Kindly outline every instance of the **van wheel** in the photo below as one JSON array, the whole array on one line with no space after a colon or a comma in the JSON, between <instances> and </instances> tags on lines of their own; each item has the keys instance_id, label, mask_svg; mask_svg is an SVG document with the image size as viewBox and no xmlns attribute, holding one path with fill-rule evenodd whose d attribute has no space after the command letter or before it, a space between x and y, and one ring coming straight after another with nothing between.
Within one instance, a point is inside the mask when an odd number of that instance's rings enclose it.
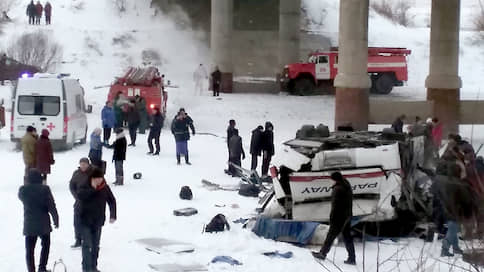
<instances>
[{"instance_id":1,"label":"van wheel","mask_svg":"<svg viewBox=\"0 0 484 272\"><path fill-rule=\"evenodd\" d=\"M87 140L87 127L84 135L84 137L80 140L80 144L86 144Z\"/></svg>"},{"instance_id":2,"label":"van wheel","mask_svg":"<svg viewBox=\"0 0 484 272\"><path fill-rule=\"evenodd\" d=\"M293 93L294 94L303 96L306 95L310 95L314 92L315 88L314 82L310 79L305 77L301 78L296 79L294 86Z\"/></svg>"},{"instance_id":3,"label":"van wheel","mask_svg":"<svg viewBox=\"0 0 484 272\"><path fill-rule=\"evenodd\" d=\"M378 94L389 94L392 90L394 86L394 76L390 74L386 73L387 74L383 74L375 80L377 81L373 81L374 85L374 91Z\"/></svg>"}]
</instances>

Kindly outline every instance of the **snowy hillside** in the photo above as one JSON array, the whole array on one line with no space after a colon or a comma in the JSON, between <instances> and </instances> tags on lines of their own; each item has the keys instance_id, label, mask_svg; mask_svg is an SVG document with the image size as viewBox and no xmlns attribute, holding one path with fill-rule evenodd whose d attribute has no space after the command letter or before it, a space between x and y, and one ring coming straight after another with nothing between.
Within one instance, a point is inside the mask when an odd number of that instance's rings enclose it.
<instances>
[{"instance_id":1,"label":"snowy hillside","mask_svg":"<svg viewBox=\"0 0 484 272\"><path fill-rule=\"evenodd\" d=\"M125 187L111 187L118 202L118 221L103 228L99 265L99 270L107 272L138 272L151 271L147 264L173 263L206 265L216 255L230 255L244 264L236 267L218 264L209 264L208 271L362 271L363 244L356 241L358 267L345 266L346 252L342 244L332 249L330 259L335 261L335 266L329 263L326 270L315 262L307 249L260 238L237 224L233 224L230 232L214 234L201 234L203 225L219 212L225 214L230 221L253 216L257 200L240 196L236 192L208 191L200 185L203 178L225 185L235 185L239 180L223 174L227 159L226 143L222 138L196 134L189 142L190 156L193 165L176 166L174 140L166 126L162 132L160 157L147 156L146 135L140 135L136 147L129 147L125 164ZM161 70L180 89L169 89L168 119L181 107L185 107L193 119L198 133L208 132L223 136L229 119L234 118L244 140L244 148L248 154L251 130L268 120L274 122L276 150L275 165L281 143L294 136L300 125L324 123L332 127L334 118L334 96L296 97L284 95L250 94L222 94L222 100L215 100L207 94L193 97L192 72L200 62L209 65L208 50L198 42L199 33L179 30L175 24L149 7L149 0L127 0L126 12L119 14L112 0L51 0L53 7L52 25L28 26L24 5L19 5L9 13L15 23L7 24L0 39L0 50L8 47L15 37L26 31L46 31L64 46L63 63L59 64L58 71L71 73L80 79L86 90L88 103L94 105L94 112L88 116L90 130L101 125L99 115L107 95L107 89L94 89L95 86L109 84L128 64L137 65L142 61L142 50L156 51L160 56ZM17 272L25 271L24 244L22 233L22 206L17 197L18 188L22 183L24 167L21 153L13 150L14 146L9 140L9 114L7 114L7 126L0 131L0 168L3 175L0 184L0 210L2 241L0 247L0 271ZM409 86L397 88L391 96L395 98L420 99L425 97L424 81L428 73L429 30L426 26L429 7L418 5L413 9L416 25L410 28L399 27L371 11L369 41L371 46L403 46L411 48ZM56 201L60 217L60 228L53 231L49 267L61 257L70 272L81 272L81 251L69 248L73 241L72 212L73 199L68 189L68 183L79 159L88 154L89 145L80 145L70 151L55 153L56 162L48 181ZM395 241L386 240L379 244L368 242L365 246L365 271L376 271L376 262L382 262L381 271L415 271L417 267L429 271L448 271L451 263L468 267L459 257L444 259L439 258L441 242L427 243L414 238ZM476 33L467 30L462 32L460 73L464 81L463 97L474 98L479 92L481 78L484 73L482 46L473 42ZM305 5L311 7L311 16L323 16L324 25L313 30L329 36L337 44L338 0L305 0ZM167 238L193 244L195 253L181 254L165 251L156 254L137 244L134 240L149 237ZM294 252L293 259L271 259L260 253L274 250ZM191 217L174 217L173 208L196 207L199 213ZM194 193L194 201L181 201L177 195L182 185L189 185ZM108 163L106 178L110 183L114 181L114 165L110 163L112 151L104 149L103 157ZM476 5L464 0L463 14L471 14ZM10 87L0 87L0 96L9 99ZM134 172L142 172L143 178L139 181L131 178ZM465 29L469 29L469 19L463 16ZM242 163L247 169L251 162L247 159Z\"/></svg>"}]
</instances>

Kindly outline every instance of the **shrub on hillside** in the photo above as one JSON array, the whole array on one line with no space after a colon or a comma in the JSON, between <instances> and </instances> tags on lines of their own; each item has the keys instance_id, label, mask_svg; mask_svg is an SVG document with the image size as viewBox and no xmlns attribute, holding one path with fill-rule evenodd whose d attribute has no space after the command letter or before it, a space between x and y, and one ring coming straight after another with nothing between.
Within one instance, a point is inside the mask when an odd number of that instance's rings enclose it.
<instances>
[{"instance_id":1,"label":"shrub on hillside","mask_svg":"<svg viewBox=\"0 0 484 272\"><path fill-rule=\"evenodd\" d=\"M373 0L370 5L373 10L379 14L393 22L394 22L403 26L410 26L411 22L411 19L408 12L411 7L408 1L402 0L395 1L387 0Z\"/></svg>"},{"instance_id":2,"label":"shrub on hillside","mask_svg":"<svg viewBox=\"0 0 484 272\"><path fill-rule=\"evenodd\" d=\"M11 43L7 50L7 55L12 58L22 63L39 67L41 71L45 72L53 69L57 63L59 63L62 57L62 46L58 43L49 38L49 36L44 32L40 31L33 33L25 33Z\"/></svg>"}]
</instances>

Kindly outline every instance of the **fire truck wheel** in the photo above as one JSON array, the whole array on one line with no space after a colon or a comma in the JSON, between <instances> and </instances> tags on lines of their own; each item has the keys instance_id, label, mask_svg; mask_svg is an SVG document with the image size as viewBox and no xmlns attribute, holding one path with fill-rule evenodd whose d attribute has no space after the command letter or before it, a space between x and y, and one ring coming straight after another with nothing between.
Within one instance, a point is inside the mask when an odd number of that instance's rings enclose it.
<instances>
[{"instance_id":1,"label":"fire truck wheel","mask_svg":"<svg viewBox=\"0 0 484 272\"><path fill-rule=\"evenodd\" d=\"M383 74L376 80L375 89L376 93L381 94L388 94L392 91L394 84L394 80L393 75L387 74Z\"/></svg>"},{"instance_id":2,"label":"fire truck wheel","mask_svg":"<svg viewBox=\"0 0 484 272\"><path fill-rule=\"evenodd\" d=\"M311 79L307 78L297 78L295 82L293 93L297 95L309 95L313 93L315 88L315 86Z\"/></svg>"}]
</instances>

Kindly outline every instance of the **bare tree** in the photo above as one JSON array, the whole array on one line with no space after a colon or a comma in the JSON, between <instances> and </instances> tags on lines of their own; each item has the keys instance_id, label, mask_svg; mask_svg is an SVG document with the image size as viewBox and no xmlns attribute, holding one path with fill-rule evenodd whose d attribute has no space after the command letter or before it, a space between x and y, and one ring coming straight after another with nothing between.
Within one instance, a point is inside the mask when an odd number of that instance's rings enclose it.
<instances>
[{"instance_id":1,"label":"bare tree","mask_svg":"<svg viewBox=\"0 0 484 272\"><path fill-rule=\"evenodd\" d=\"M0 13L3 12L4 12L8 13L14 5L15 6L18 2L18 0L1 0L0 3Z\"/></svg>"},{"instance_id":2,"label":"bare tree","mask_svg":"<svg viewBox=\"0 0 484 272\"><path fill-rule=\"evenodd\" d=\"M12 43L10 45L7 49L7 55L12 58L22 63L35 66L44 72L53 69L57 63L62 59L62 46L58 43L50 39L46 33L42 32L36 32L34 33L24 33Z\"/></svg>"},{"instance_id":3,"label":"bare tree","mask_svg":"<svg viewBox=\"0 0 484 272\"><path fill-rule=\"evenodd\" d=\"M403 0L396 1L384 0L373 0L371 3L371 7L374 11L392 21L398 24L405 26L410 26L412 17L409 17L408 11L411 7L410 2Z\"/></svg>"}]
</instances>

